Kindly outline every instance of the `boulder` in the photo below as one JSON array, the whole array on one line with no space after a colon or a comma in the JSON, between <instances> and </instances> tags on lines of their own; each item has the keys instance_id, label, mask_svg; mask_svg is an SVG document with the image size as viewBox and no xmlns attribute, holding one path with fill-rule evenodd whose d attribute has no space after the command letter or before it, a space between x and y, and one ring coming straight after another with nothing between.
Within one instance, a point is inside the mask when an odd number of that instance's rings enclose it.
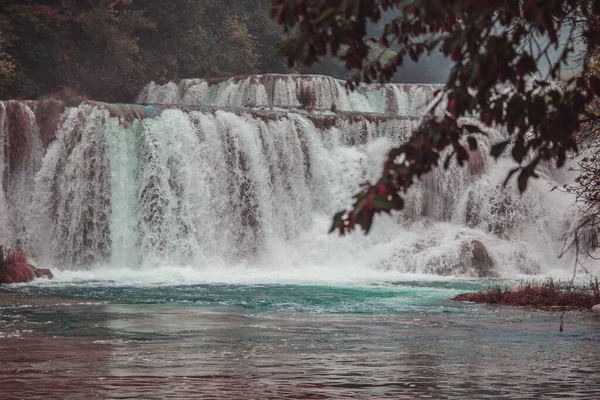
<instances>
[{"instance_id":1,"label":"boulder","mask_svg":"<svg viewBox=\"0 0 600 400\"><path fill-rule=\"evenodd\" d=\"M600 313L600 304L597 304L593 306L592 309L593 312Z\"/></svg>"},{"instance_id":2,"label":"boulder","mask_svg":"<svg viewBox=\"0 0 600 400\"><path fill-rule=\"evenodd\" d=\"M33 265L29 265L32 269L34 273L36 278L43 278L52 279L53 275L50 269L45 269L37 268Z\"/></svg>"},{"instance_id":3,"label":"boulder","mask_svg":"<svg viewBox=\"0 0 600 400\"><path fill-rule=\"evenodd\" d=\"M484 244L480 241L476 239L466 239L460 243L457 253L449 252L444 255L431 258L425 267L425 272L443 276L466 276L484 278L489 278L498 277L498 273L495 270L495 264Z\"/></svg>"},{"instance_id":4,"label":"boulder","mask_svg":"<svg viewBox=\"0 0 600 400\"><path fill-rule=\"evenodd\" d=\"M480 240L474 239L467 242L464 242L461 247L461 253L463 262L471 274L480 277L494 277L498 275L494 270L495 265L484 244Z\"/></svg>"}]
</instances>

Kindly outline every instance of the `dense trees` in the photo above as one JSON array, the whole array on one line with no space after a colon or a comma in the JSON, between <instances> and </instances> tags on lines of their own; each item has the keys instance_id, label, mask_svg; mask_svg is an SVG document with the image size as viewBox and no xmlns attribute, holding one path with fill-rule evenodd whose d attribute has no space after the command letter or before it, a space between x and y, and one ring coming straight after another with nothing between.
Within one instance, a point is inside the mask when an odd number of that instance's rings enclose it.
<instances>
[{"instance_id":1,"label":"dense trees","mask_svg":"<svg viewBox=\"0 0 600 400\"><path fill-rule=\"evenodd\" d=\"M12 76L14 69L14 65L10 57L4 50L4 40L2 32L0 30L0 79L5 78Z\"/></svg>"},{"instance_id":2,"label":"dense trees","mask_svg":"<svg viewBox=\"0 0 600 400\"><path fill-rule=\"evenodd\" d=\"M137 9L145 11L148 18L156 23L155 29L143 31L140 37L141 53L147 80L164 80L179 77L216 77L255 73L259 70L258 41L261 31L250 31L248 25L250 13L256 10L244 8L244 2L237 6L214 0L201 1L193 0L176 0L165 2L150 0L138 0L133 3ZM273 23L269 22L264 28L277 28ZM262 11L267 16L264 5Z\"/></svg>"},{"instance_id":3,"label":"dense trees","mask_svg":"<svg viewBox=\"0 0 600 400\"><path fill-rule=\"evenodd\" d=\"M268 3L263 0L173 0L167 1L145 0L58 0L7 0L0 3L0 98L36 98L49 95L64 97L83 96L106 101L131 101L143 85L151 80L165 80L194 77L220 77L261 72L289 72L286 64L279 59L273 49L282 38L282 29L268 16Z\"/></svg>"},{"instance_id":4,"label":"dense trees","mask_svg":"<svg viewBox=\"0 0 600 400\"><path fill-rule=\"evenodd\" d=\"M275 21L298 33L285 41L282 51L291 64L300 61L310 64L327 55L340 58L348 68L358 71L354 81L388 81L405 59L418 60L423 54L439 51L454 61L444 92L447 102L439 102L410 141L391 150L379 181L364 188L357 196L352 209L337 214L332 228L344 233L358 226L369 232L374 214L404 208L402 194L420 177L442 162L447 165L453 157L461 166L468 158L468 149L478 148L475 134L481 131L476 125L463 123L460 117L476 115L484 126L504 126L511 138L494 146L490 152L496 157L508 150L516 162L507 180L516 176L519 189L525 191L529 179L536 176L536 167L542 162L554 161L558 167L563 166L568 154L578 150L577 136L586 112L600 94L600 79L591 70L594 49L600 44L600 0L493 0L485 1L463 0L271 0ZM568 78L561 71L577 50L578 45L583 47L582 73ZM372 40L394 51L395 55L385 60L368 58ZM391 13L392 17L378 37L372 39L367 36L368 27ZM451 155L442 158L442 152L448 149Z\"/></svg>"},{"instance_id":5,"label":"dense trees","mask_svg":"<svg viewBox=\"0 0 600 400\"><path fill-rule=\"evenodd\" d=\"M0 28L4 34L6 51L14 61L15 71L13 76L1 77L2 98L31 98L60 91L72 91L109 98L121 98L138 87L139 53L136 35L142 30L152 28L152 24L142 12L130 9L131 0L41 1L8 1L0 7Z\"/></svg>"}]
</instances>

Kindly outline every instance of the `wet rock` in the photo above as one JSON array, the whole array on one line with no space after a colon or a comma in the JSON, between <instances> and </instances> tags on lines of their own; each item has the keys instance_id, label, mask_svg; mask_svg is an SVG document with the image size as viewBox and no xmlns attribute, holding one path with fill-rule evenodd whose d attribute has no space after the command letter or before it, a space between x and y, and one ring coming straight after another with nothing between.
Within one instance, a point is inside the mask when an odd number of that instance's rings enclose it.
<instances>
[{"instance_id":1,"label":"wet rock","mask_svg":"<svg viewBox=\"0 0 600 400\"><path fill-rule=\"evenodd\" d=\"M32 269L34 273L36 278L42 278L53 279L53 275L50 269L37 268L33 265L29 265Z\"/></svg>"},{"instance_id":2,"label":"wet rock","mask_svg":"<svg viewBox=\"0 0 600 400\"><path fill-rule=\"evenodd\" d=\"M461 255L465 268L469 274L479 277L497 277L498 275L494 269L495 265L487 249L483 243L476 239L461 244Z\"/></svg>"},{"instance_id":3,"label":"wet rock","mask_svg":"<svg viewBox=\"0 0 600 400\"><path fill-rule=\"evenodd\" d=\"M448 276L491 277L499 276L495 270L495 264L484 244L480 241L476 239L468 239L460 243L456 253L451 252L431 258L425 267L425 272L437 275Z\"/></svg>"}]
</instances>

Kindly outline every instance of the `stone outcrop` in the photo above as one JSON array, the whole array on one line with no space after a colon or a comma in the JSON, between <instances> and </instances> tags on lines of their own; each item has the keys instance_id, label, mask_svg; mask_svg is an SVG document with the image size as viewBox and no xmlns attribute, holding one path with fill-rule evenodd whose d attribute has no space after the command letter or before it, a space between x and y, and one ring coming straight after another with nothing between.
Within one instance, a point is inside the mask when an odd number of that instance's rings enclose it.
<instances>
[{"instance_id":1,"label":"stone outcrop","mask_svg":"<svg viewBox=\"0 0 600 400\"><path fill-rule=\"evenodd\" d=\"M494 270L494 263L488 252L488 251L484 244L478 240L474 239L470 241L462 244L461 251L463 255L463 261L466 265L468 270L474 275L478 277L494 277L498 274Z\"/></svg>"},{"instance_id":2,"label":"stone outcrop","mask_svg":"<svg viewBox=\"0 0 600 400\"><path fill-rule=\"evenodd\" d=\"M52 279L53 275L50 269L43 269L37 268L32 265L29 265L30 268L32 268L36 278L43 278Z\"/></svg>"},{"instance_id":3,"label":"stone outcrop","mask_svg":"<svg viewBox=\"0 0 600 400\"><path fill-rule=\"evenodd\" d=\"M449 253L446 257L440 257L432 259L426 270L429 273L445 276L465 276L483 278L491 278L498 277L498 273L495 269L495 264L486 247L480 240L474 239L467 239L459 245L457 254L453 254Z\"/></svg>"},{"instance_id":4,"label":"stone outcrop","mask_svg":"<svg viewBox=\"0 0 600 400\"><path fill-rule=\"evenodd\" d=\"M27 258L23 252L7 250L0 245L0 284L26 283L32 281L37 278L43 278L52 279L53 275L49 269L39 269L28 263Z\"/></svg>"}]
</instances>

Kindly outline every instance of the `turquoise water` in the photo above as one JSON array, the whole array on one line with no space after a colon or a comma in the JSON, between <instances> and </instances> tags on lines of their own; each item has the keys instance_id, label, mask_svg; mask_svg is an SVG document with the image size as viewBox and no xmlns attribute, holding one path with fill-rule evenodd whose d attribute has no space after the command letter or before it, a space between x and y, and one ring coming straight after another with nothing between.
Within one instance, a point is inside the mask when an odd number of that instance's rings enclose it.
<instances>
[{"instance_id":1,"label":"turquoise water","mask_svg":"<svg viewBox=\"0 0 600 400\"><path fill-rule=\"evenodd\" d=\"M457 294L477 290L487 286L487 283L471 282L421 282L381 283L366 285L345 285L341 286L257 284L252 285L212 284L169 285L154 284L122 286L115 282L97 281L88 281L75 284L63 284L36 286L24 286L18 289L19 292L37 295L116 302L123 304L175 304L205 306L234 306L241 307L248 312L279 312L284 311L314 313L365 313L382 314L412 312L420 312L426 309L434 310L456 305L445 300Z\"/></svg>"},{"instance_id":2,"label":"turquoise water","mask_svg":"<svg viewBox=\"0 0 600 400\"><path fill-rule=\"evenodd\" d=\"M0 310L0 398L367 398L371 397L410 398L600 398L599 359L600 320L594 313L565 313L564 331L559 333L560 313L450 302L453 295L489 286L490 281L388 282L346 285L210 284L170 285L159 284L125 285L109 281L91 281L42 283L0 289L4 305Z\"/></svg>"}]
</instances>

